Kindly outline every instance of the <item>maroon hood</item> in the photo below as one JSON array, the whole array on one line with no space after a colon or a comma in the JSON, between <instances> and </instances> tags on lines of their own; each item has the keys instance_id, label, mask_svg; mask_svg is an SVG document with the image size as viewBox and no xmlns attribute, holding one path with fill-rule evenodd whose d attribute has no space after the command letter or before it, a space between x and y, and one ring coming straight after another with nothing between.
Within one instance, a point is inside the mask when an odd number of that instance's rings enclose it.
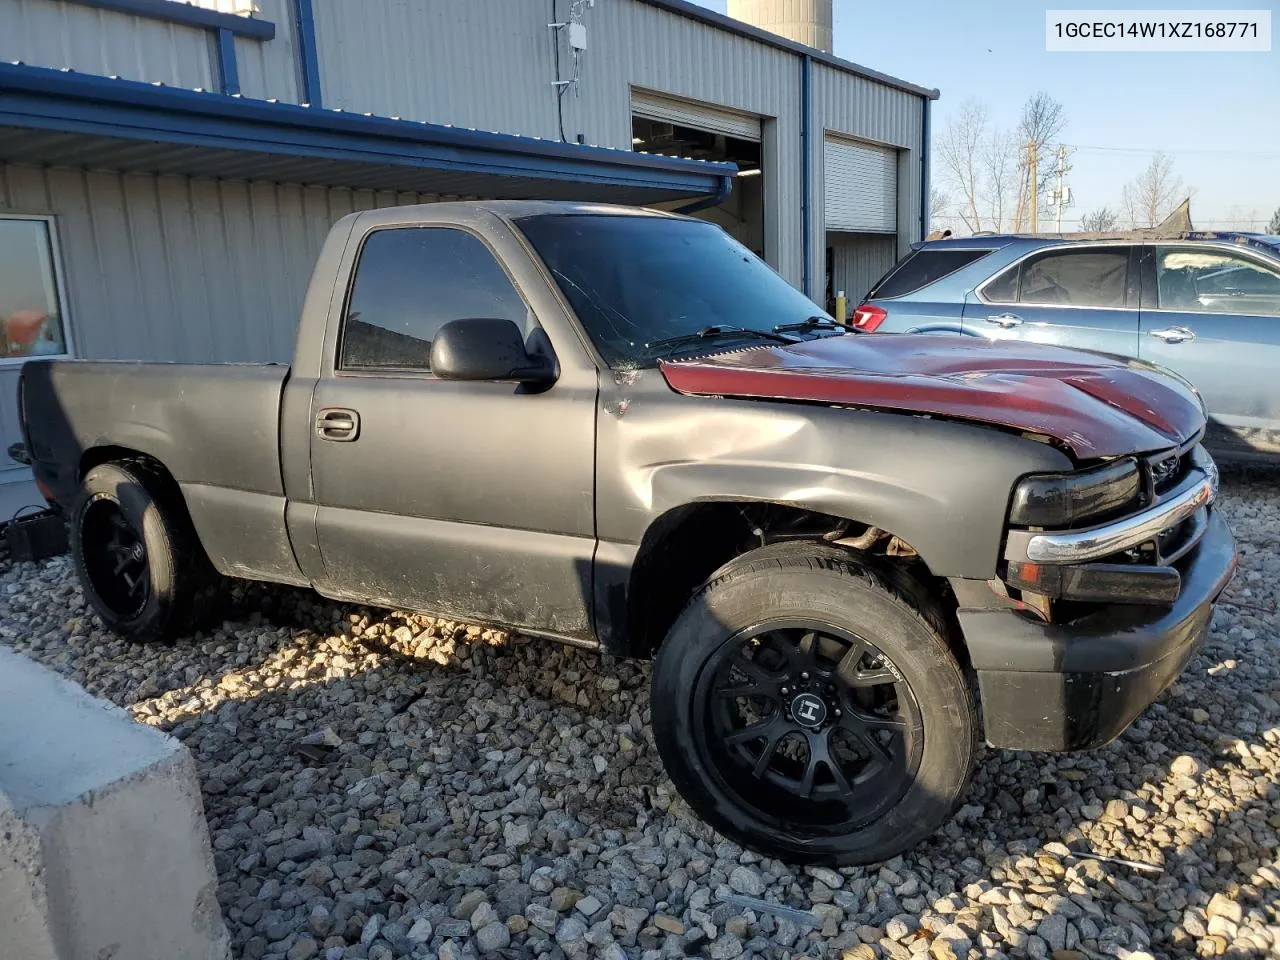
<instances>
[{"instance_id":1,"label":"maroon hood","mask_svg":"<svg viewBox=\"0 0 1280 960\"><path fill-rule=\"evenodd\" d=\"M1196 434L1205 423L1198 397L1182 381L1141 362L1046 345L950 335L849 335L786 344L772 344L687 360L663 362L660 367L670 387L684 394L799 400L920 413L993 424L1051 437L1065 444L1080 460L1150 451L1181 444Z\"/></svg>"}]
</instances>

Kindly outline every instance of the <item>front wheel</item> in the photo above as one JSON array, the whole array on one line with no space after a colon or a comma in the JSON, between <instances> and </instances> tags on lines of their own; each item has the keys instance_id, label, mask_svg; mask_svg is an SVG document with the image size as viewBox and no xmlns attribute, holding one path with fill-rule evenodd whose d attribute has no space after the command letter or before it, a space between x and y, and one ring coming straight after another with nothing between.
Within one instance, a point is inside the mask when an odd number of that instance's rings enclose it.
<instances>
[{"instance_id":1,"label":"front wheel","mask_svg":"<svg viewBox=\"0 0 1280 960\"><path fill-rule=\"evenodd\" d=\"M670 778L694 810L725 835L762 853L795 863L861 864L887 860L929 836L949 816L968 783L979 737L976 709L964 673L936 627L874 570L842 557L816 555L747 555L725 569L691 601L671 630L660 652L653 673L654 735Z\"/></svg>"}]
</instances>

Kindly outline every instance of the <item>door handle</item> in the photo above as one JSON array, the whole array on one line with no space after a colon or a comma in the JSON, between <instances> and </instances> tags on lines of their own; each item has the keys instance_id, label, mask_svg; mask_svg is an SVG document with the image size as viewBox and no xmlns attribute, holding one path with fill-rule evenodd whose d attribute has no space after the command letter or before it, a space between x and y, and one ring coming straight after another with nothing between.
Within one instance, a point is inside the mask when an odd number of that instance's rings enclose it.
<instances>
[{"instance_id":1,"label":"door handle","mask_svg":"<svg viewBox=\"0 0 1280 960\"><path fill-rule=\"evenodd\" d=\"M323 439L340 442L348 442L356 440L359 434L359 415L356 411L345 408L326 408L320 410L316 418L316 432Z\"/></svg>"},{"instance_id":2,"label":"door handle","mask_svg":"<svg viewBox=\"0 0 1280 960\"><path fill-rule=\"evenodd\" d=\"M1024 321L1017 315L1010 313L1005 313L986 317L986 322L1006 329L1021 325Z\"/></svg>"},{"instance_id":3,"label":"door handle","mask_svg":"<svg viewBox=\"0 0 1280 960\"><path fill-rule=\"evenodd\" d=\"M1195 333L1186 327L1180 326L1176 326L1158 330L1153 330L1149 331L1149 335L1159 338L1168 343L1178 343L1186 341L1193 341L1196 337Z\"/></svg>"}]
</instances>

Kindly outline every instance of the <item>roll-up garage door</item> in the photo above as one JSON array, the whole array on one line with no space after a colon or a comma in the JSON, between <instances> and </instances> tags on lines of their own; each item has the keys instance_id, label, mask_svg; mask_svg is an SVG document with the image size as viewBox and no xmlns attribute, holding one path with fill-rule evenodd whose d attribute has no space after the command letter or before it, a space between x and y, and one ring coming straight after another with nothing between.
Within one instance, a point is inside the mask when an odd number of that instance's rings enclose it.
<instances>
[{"instance_id":1,"label":"roll-up garage door","mask_svg":"<svg viewBox=\"0 0 1280 960\"><path fill-rule=\"evenodd\" d=\"M827 136L824 149L824 182L826 230L833 231L872 233L897 233L897 150Z\"/></svg>"},{"instance_id":2,"label":"roll-up garage door","mask_svg":"<svg viewBox=\"0 0 1280 960\"><path fill-rule=\"evenodd\" d=\"M691 128L757 142L761 140L761 125L759 117L720 107L679 99L656 93L633 89L631 99L632 115L651 120L670 123Z\"/></svg>"}]
</instances>

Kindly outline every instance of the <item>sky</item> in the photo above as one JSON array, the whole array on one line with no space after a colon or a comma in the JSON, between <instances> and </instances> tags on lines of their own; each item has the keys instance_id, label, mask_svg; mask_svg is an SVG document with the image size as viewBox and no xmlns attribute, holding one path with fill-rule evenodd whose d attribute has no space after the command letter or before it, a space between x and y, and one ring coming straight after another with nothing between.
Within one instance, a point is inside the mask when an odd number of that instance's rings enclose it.
<instances>
[{"instance_id":1,"label":"sky","mask_svg":"<svg viewBox=\"0 0 1280 960\"><path fill-rule=\"evenodd\" d=\"M1042 89L1064 105L1068 123L1061 140L1076 147L1068 180L1075 203L1064 212L1064 229L1076 229L1072 219L1104 205L1119 209L1122 185L1143 171L1155 151L1164 151L1174 159L1174 170L1192 192L1191 213L1196 228L1243 227L1240 218L1260 217L1259 230L1280 206L1280 13L1278 0L1127 2L1036 3L1025 0L907 0L834 0L834 53L840 57L941 92L932 117L935 132L941 131L968 98L984 102L997 126L1013 128L1028 96ZM1270 53L1051 53L1045 51L1045 10L1072 9L1271 9L1274 42ZM694 0L711 9L725 13L725 0ZM932 184L947 190L935 160Z\"/></svg>"}]
</instances>

